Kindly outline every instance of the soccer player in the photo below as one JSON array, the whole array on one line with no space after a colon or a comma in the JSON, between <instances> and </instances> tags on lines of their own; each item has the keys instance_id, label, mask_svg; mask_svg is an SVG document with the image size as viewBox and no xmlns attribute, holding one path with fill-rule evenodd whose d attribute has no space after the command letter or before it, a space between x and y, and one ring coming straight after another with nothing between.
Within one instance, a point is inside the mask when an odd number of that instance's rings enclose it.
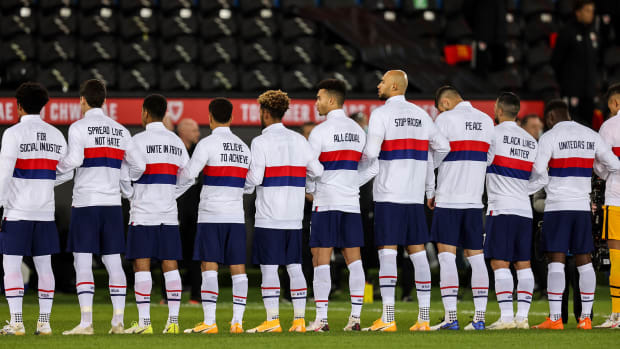
<instances>
[{"instance_id":1,"label":"soccer player","mask_svg":"<svg viewBox=\"0 0 620 349\"><path fill-rule=\"evenodd\" d=\"M72 178L72 171L57 176L57 164L66 153L67 144L61 132L41 119L40 112L49 99L47 90L38 83L27 82L20 85L16 92L17 110L20 122L4 131L0 156L0 205L4 207L0 236L0 251L3 255L4 286L11 317L9 323L0 330L0 335L25 335L22 313L24 286L21 270L23 256L32 256L38 276L39 317L35 334L42 335L51 335L52 331L49 323L53 300L55 284L54 276L51 265L51 254L60 252L58 233L54 220L55 203L54 198L54 186Z\"/></svg>"},{"instance_id":2,"label":"soccer player","mask_svg":"<svg viewBox=\"0 0 620 349\"><path fill-rule=\"evenodd\" d=\"M450 149L449 142L439 131L427 112L415 105L406 101L404 97L408 82L405 72L396 70L386 72L377 88L379 98L386 101L385 105L374 110L370 118L367 143L364 153L373 164L378 161L377 165L368 168L378 168L371 174L378 174L373 186L373 193L375 204L375 243L378 247L380 267L379 280L383 306L383 316L374 322L372 326L363 330L376 331L397 331L394 317L395 289L397 277L397 266L396 261L398 245L405 246L415 269L415 281L419 306L418 322L410 329L414 331L424 331L429 330L431 275L424 245L430 238L424 210L424 197L427 179L432 179L432 188L434 192L434 175L427 178L428 165L433 167L433 161L428 161L429 149L433 150L440 156L446 156ZM429 192L429 198L434 195Z\"/></svg>"},{"instance_id":3,"label":"soccer player","mask_svg":"<svg viewBox=\"0 0 620 349\"><path fill-rule=\"evenodd\" d=\"M132 185L125 176L127 167L123 165L121 178L124 195L130 199L130 216L127 240L126 258L133 261L135 276L134 290L140 320L134 323L125 333L140 334L153 334L150 318L150 297L152 286L150 267L152 258L161 261L169 312L164 334L179 334L178 319L182 287L177 261L183 257L179 230L176 198L183 193L177 188L178 174L190 160L182 140L164 126L163 120L167 107L167 102L164 96L157 94L151 94L144 99L142 109L142 123L146 130L131 138L146 160L146 168L143 175Z\"/></svg>"},{"instance_id":4,"label":"soccer player","mask_svg":"<svg viewBox=\"0 0 620 349\"><path fill-rule=\"evenodd\" d=\"M233 107L229 100L222 98L216 98L209 105L210 127L213 133L198 143L190 161L181 174L184 179L194 180L202 171L204 178L198 211L198 222L194 248L194 260L201 260L202 280L201 291L204 320L191 329L186 329L184 333L199 333L214 334L219 332L216 322L216 304L219 292L218 285L218 263L229 265L232 277L233 315L230 329L230 333L243 333L242 324L248 289L248 280L245 272L246 254L246 240L245 219L243 205L243 190L251 158L250 149L241 139L232 133L230 129Z\"/></svg>"},{"instance_id":5,"label":"soccer player","mask_svg":"<svg viewBox=\"0 0 620 349\"><path fill-rule=\"evenodd\" d=\"M76 169L67 250L73 252L76 275L76 285L81 314L81 322L73 329L63 332L64 335L94 335L92 321L93 299L95 289L92 268L92 254L100 254L109 276L109 290L113 307L113 316L109 333L120 334L124 331L123 319L126 290L126 278L121 264L120 253L125 253L125 240L121 207L120 173L121 163L127 162L130 181L137 181L145 170L145 159L141 152L135 145L128 130L104 114L102 108L106 98L106 88L102 81L94 79L83 82L80 90L80 105L85 117L73 123L69 128L68 143L68 153L58 166L59 172L67 172Z\"/></svg>"},{"instance_id":6,"label":"soccer player","mask_svg":"<svg viewBox=\"0 0 620 349\"><path fill-rule=\"evenodd\" d=\"M595 168L596 172L601 173L601 177L606 180L605 202L604 211L603 238L606 239L609 248L611 267L609 280L612 306L612 314L604 323L595 327L602 328L616 328L620 329L620 176L617 172L606 175L604 169L600 170L600 164L595 161ZM607 101L612 117L603 123L599 131L600 136L605 142L611 146L615 155L620 157L620 84L615 84L609 87L607 94Z\"/></svg>"},{"instance_id":7,"label":"soccer player","mask_svg":"<svg viewBox=\"0 0 620 349\"><path fill-rule=\"evenodd\" d=\"M436 91L435 105L441 113L436 120L436 125L442 133L450 142L450 153L439 163L435 163L439 168L435 198L428 199L428 204L434 211L431 232L432 238L437 244L440 269L440 285L445 314L444 321L432 327L431 330L459 330L457 315L458 274L455 261L457 247L462 247L472 269L471 281L475 310L473 321L464 330L481 330L485 328L485 316L488 293L488 275L483 252L482 198L486 169L487 155L491 142L494 138L494 124L490 117L475 108L468 102L464 101L458 91L453 86L443 86Z\"/></svg>"},{"instance_id":8,"label":"soccer player","mask_svg":"<svg viewBox=\"0 0 620 349\"><path fill-rule=\"evenodd\" d=\"M533 164L537 154L537 141L515 122L520 108L520 100L518 96L509 92L501 94L496 101L494 112L499 125L495 127L495 134L489 150L486 183L488 202L484 248L484 256L491 259L490 265L494 271L496 296L500 308L501 318L486 328L496 330L517 328L528 329L528 316L534 285L534 278L530 263L530 256L532 236L532 210L528 192L528 184ZM515 266L518 281L517 290L517 314L515 319L512 298L514 286L513 276L509 268L511 263Z\"/></svg>"},{"instance_id":9,"label":"soccer player","mask_svg":"<svg viewBox=\"0 0 620 349\"><path fill-rule=\"evenodd\" d=\"M544 111L544 121L549 130L540 138L538 154L533 169L533 185L531 192L537 191L544 186L547 194L543 222L543 240L542 245L549 261L548 268L547 289L550 311L550 316L542 323L532 328L562 330L561 305L565 284L564 265L567 252L574 255L579 275L579 283L581 295L582 310L578 329L591 329L591 314L596 284L595 273L591 261L593 246L590 197L593 163L595 158L607 172L614 172L620 169L620 162L609 147L596 132L571 120L567 104L560 99L548 103Z\"/></svg>"},{"instance_id":10,"label":"soccer player","mask_svg":"<svg viewBox=\"0 0 620 349\"><path fill-rule=\"evenodd\" d=\"M328 331L328 300L331 288L330 259L334 248L341 248L349 270L349 282L351 302L351 313L345 331L361 331L360 320L365 284L365 277L361 259L360 248L363 244L364 240L360 210L359 195L360 177L358 173L358 166L366 140L366 135L362 128L345 114L343 107L346 89L343 80L330 79L319 82L316 105L319 114L326 117L326 121L316 126L310 134L309 141L324 168L324 174L314 182L309 183L311 187L315 185L311 224L310 246L313 254L314 276L313 288L316 307L316 320L309 325L308 330L319 332Z\"/></svg>"},{"instance_id":11,"label":"soccer player","mask_svg":"<svg viewBox=\"0 0 620 349\"><path fill-rule=\"evenodd\" d=\"M294 312L294 321L288 332L306 332L305 315L307 284L301 267L302 257L302 223L304 211L306 177L315 178L322 174L323 169L316 155L306 139L298 133L290 130L283 126L282 119L289 106L289 98L285 92L270 90L259 96L261 122L263 129L262 134L253 139L251 148L252 161L246 182L246 193L251 193L256 186L257 195L256 204L255 229L253 244L253 262L260 265L262 277L261 291L267 315L266 321L247 332L282 332L279 317L279 306L280 284L278 273L278 265L286 265L290 280L290 289Z\"/></svg>"}]
</instances>

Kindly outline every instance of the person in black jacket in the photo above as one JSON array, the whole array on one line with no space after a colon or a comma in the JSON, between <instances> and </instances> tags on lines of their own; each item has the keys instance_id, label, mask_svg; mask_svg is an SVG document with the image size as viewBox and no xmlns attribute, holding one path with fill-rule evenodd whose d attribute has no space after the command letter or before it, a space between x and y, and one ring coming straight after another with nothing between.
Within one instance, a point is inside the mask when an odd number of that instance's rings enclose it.
<instances>
[{"instance_id":1,"label":"person in black jacket","mask_svg":"<svg viewBox=\"0 0 620 349\"><path fill-rule=\"evenodd\" d=\"M594 0L576 0L574 8L575 18L569 22L559 31L551 62L561 89L561 95L566 99L570 106L573 119L591 128L594 108L594 98L597 94L599 84L597 66L599 59L598 53L599 45L598 35L593 25L595 7Z\"/></svg>"}]
</instances>

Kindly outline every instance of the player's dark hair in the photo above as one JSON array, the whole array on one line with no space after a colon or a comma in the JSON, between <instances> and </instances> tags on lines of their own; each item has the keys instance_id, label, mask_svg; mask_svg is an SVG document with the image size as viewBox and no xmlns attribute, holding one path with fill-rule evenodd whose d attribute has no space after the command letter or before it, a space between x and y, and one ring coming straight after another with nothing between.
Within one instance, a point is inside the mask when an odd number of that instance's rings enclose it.
<instances>
[{"instance_id":1,"label":"player's dark hair","mask_svg":"<svg viewBox=\"0 0 620 349\"><path fill-rule=\"evenodd\" d=\"M151 94L146 97L143 102L143 109L146 110L153 119L161 121L164 117L167 109L167 100L163 95L159 94Z\"/></svg>"},{"instance_id":2,"label":"player's dark hair","mask_svg":"<svg viewBox=\"0 0 620 349\"><path fill-rule=\"evenodd\" d=\"M561 120L569 120L570 118L568 105L563 100L559 99L550 100L546 105L544 109L544 117L547 118L552 111L558 119Z\"/></svg>"},{"instance_id":3,"label":"player's dark hair","mask_svg":"<svg viewBox=\"0 0 620 349\"><path fill-rule=\"evenodd\" d=\"M33 82L24 82L17 88L15 96L17 104L23 108L26 113L31 114L39 114L44 106L46 105L49 100L48 92L44 86L39 83Z\"/></svg>"},{"instance_id":4,"label":"player's dark hair","mask_svg":"<svg viewBox=\"0 0 620 349\"><path fill-rule=\"evenodd\" d=\"M592 5L596 4L594 0L575 0L573 8L574 11L578 11L582 9L584 6L592 4Z\"/></svg>"},{"instance_id":5,"label":"player's dark hair","mask_svg":"<svg viewBox=\"0 0 620 349\"><path fill-rule=\"evenodd\" d=\"M609 86L609 87L606 93L606 99L608 102L610 98L617 94L620 94L620 82L618 82Z\"/></svg>"},{"instance_id":6,"label":"player's dark hair","mask_svg":"<svg viewBox=\"0 0 620 349\"><path fill-rule=\"evenodd\" d=\"M209 111L215 121L223 124L227 123L231 120L232 116L233 106L231 102L227 99L222 97L219 97L212 100L209 105Z\"/></svg>"},{"instance_id":7,"label":"player's dark hair","mask_svg":"<svg viewBox=\"0 0 620 349\"><path fill-rule=\"evenodd\" d=\"M445 85L437 89L437 90L435 94L435 106L438 110L439 108L439 102L443 97L446 93L450 93L460 97L462 98L460 92L453 86L449 85Z\"/></svg>"},{"instance_id":8,"label":"player's dark hair","mask_svg":"<svg viewBox=\"0 0 620 349\"><path fill-rule=\"evenodd\" d=\"M88 105L92 108L98 108L102 107L106 97L106 88L104 82L100 80L96 79L91 79L85 81L80 88L80 97L84 97Z\"/></svg>"},{"instance_id":9,"label":"player's dark hair","mask_svg":"<svg viewBox=\"0 0 620 349\"><path fill-rule=\"evenodd\" d=\"M317 90L325 89L328 94L336 98L336 101L339 106L342 106L344 103L346 95L346 85L343 80L335 79L327 79L320 82L317 86Z\"/></svg>"},{"instance_id":10,"label":"player's dark hair","mask_svg":"<svg viewBox=\"0 0 620 349\"><path fill-rule=\"evenodd\" d=\"M503 92L497 99L498 105L508 117L516 118L519 112L520 108L520 98L515 94L511 92Z\"/></svg>"}]
</instances>

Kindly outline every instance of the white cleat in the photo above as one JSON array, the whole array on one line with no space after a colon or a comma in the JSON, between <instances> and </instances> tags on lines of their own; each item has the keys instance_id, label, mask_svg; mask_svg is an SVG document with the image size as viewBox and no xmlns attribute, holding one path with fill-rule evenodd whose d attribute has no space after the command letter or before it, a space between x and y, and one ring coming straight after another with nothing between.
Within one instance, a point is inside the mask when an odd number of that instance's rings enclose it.
<instances>
[{"instance_id":1,"label":"white cleat","mask_svg":"<svg viewBox=\"0 0 620 349\"><path fill-rule=\"evenodd\" d=\"M608 319L602 324L594 327L597 328L603 328L616 329L620 329L620 315L619 317L617 313L612 313Z\"/></svg>"},{"instance_id":2,"label":"white cleat","mask_svg":"<svg viewBox=\"0 0 620 349\"><path fill-rule=\"evenodd\" d=\"M317 320L309 323L309 324L306 328L307 333L308 332L327 332L329 331L329 327L327 323L323 323L321 320Z\"/></svg>"},{"instance_id":3,"label":"white cleat","mask_svg":"<svg viewBox=\"0 0 620 349\"><path fill-rule=\"evenodd\" d=\"M515 328L518 329L530 329L529 323L527 318L521 321L517 321L516 318L514 322L515 324Z\"/></svg>"},{"instance_id":4,"label":"white cleat","mask_svg":"<svg viewBox=\"0 0 620 349\"><path fill-rule=\"evenodd\" d=\"M361 331L361 329L360 318L357 318L350 316L347 324L344 328L343 330L348 332L351 331Z\"/></svg>"},{"instance_id":5,"label":"white cleat","mask_svg":"<svg viewBox=\"0 0 620 349\"><path fill-rule=\"evenodd\" d=\"M124 326L121 322L120 324L114 325L113 324L111 328L108 333L109 334L123 334L125 333L124 328Z\"/></svg>"},{"instance_id":6,"label":"white cleat","mask_svg":"<svg viewBox=\"0 0 620 349\"><path fill-rule=\"evenodd\" d=\"M52 334L52 330L49 322L37 322L37 328L34 334L37 335L50 335Z\"/></svg>"},{"instance_id":7,"label":"white cleat","mask_svg":"<svg viewBox=\"0 0 620 349\"><path fill-rule=\"evenodd\" d=\"M518 326L517 325L515 321L504 322L501 318L495 322L487 327L487 329L492 330L501 330L514 329Z\"/></svg>"},{"instance_id":8,"label":"white cleat","mask_svg":"<svg viewBox=\"0 0 620 349\"><path fill-rule=\"evenodd\" d=\"M10 335L21 336L25 335L25 328L23 324L24 323L9 323L7 320L7 325L6 325L1 329L0 330L0 335Z\"/></svg>"},{"instance_id":9,"label":"white cleat","mask_svg":"<svg viewBox=\"0 0 620 349\"><path fill-rule=\"evenodd\" d=\"M70 330L65 331L61 334L66 335L93 335L94 333L93 325L91 324L86 327L83 327L79 325L74 328Z\"/></svg>"}]
</instances>

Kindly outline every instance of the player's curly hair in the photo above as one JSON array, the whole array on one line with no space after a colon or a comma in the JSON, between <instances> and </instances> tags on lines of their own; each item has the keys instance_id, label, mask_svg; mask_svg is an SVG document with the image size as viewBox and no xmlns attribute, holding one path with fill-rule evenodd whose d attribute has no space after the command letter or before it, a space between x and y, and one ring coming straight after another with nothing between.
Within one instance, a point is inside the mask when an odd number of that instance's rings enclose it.
<instances>
[{"instance_id":1,"label":"player's curly hair","mask_svg":"<svg viewBox=\"0 0 620 349\"><path fill-rule=\"evenodd\" d=\"M290 99L287 93L280 90L268 90L260 95L257 100L261 107L265 109L270 112L271 116L276 119L281 120L285 113L289 107Z\"/></svg>"}]
</instances>

